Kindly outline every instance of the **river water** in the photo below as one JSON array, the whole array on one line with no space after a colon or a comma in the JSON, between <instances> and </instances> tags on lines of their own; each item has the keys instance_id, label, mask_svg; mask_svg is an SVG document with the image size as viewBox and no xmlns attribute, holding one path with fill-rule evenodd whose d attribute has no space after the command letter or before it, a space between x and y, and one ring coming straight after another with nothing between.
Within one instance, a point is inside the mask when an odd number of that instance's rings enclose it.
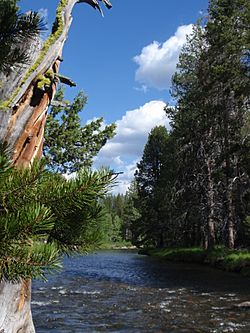
<instances>
[{"instance_id":1,"label":"river water","mask_svg":"<svg viewBox=\"0 0 250 333\"><path fill-rule=\"evenodd\" d=\"M241 277L235 274L220 271L203 266L168 262L160 259L140 255L132 251L102 251L96 253L64 260L64 270L59 274L50 276L47 283L39 281L33 282L33 293L32 310L37 333L51 332L56 333L97 333L102 332L125 333L213 333L226 333L231 332L250 333L250 309L238 309L234 305L244 301L250 301L250 279Z\"/></svg>"}]
</instances>

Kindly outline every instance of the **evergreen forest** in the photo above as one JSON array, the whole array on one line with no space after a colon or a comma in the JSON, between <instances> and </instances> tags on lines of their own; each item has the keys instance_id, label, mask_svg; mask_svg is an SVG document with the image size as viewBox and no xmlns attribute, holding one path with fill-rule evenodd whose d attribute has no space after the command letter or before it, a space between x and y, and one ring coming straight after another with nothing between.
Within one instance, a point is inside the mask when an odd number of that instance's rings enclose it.
<instances>
[{"instance_id":1,"label":"evergreen forest","mask_svg":"<svg viewBox=\"0 0 250 333\"><path fill-rule=\"evenodd\" d=\"M53 29L45 42L40 35L47 28L41 13L30 11L26 13L21 12L17 1L0 0L0 244L0 303L4 309L0 315L0 332L35 332L30 311L32 278L41 278L45 280L51 271L60 271L64 257L103 248L123 248L138 247L141 252L158 255L179 249L188 249L186 260L195 261L191 251L202 256L198 261L207 262L204 253L216 253L217 262L226 254L231 261L238 252L241 261L237 270L245 269L246 275L250 273L250 62L250 0L210 0L207 13L195 24L180 54L175 74L172 78L171 91L172 102L164 108L165 115L170 121L169 129L161 125L152 127L132 181L126 193L114 195L112 191L119 179L119 172L103 167L97 170L93 169L93 161L105 144L115 136L116 124L106 125L102 116L82 125L81 113L87 101L85 93L80 91L71 102L66 100L63 85L76 86L73 81L59 72L62 51L71 23L71 13L75 4L85 2L102 13L101 3L109 9L113 7L108 0L59 0Z\"/></svg>"},{"instance_id":2,"label":"evergreen forest","mask_svg":"<svg viewBox=\"0 0 250 333\"><path fill-rule=\"evenodd\" d=\"M139 247L165 248L170 247L200 247L204 249L212 249L218 246L224 246L230 249L239 248L250 248L250 194L249 190L250 178L250 124L249 112L250 72L249 33L250 11L249 2L244 0L226 1L214 1L210 2L207 16L202 19L193 27L193 31L181 53L176 72L173 77L171 93L175 102L175 106L165 105L166 116L171 119L171 130L161 126L154 127L149 134L142 158L138 164L133 183L124 198L123 215L123 229L129 227L132 243Z\"/></svg>"}]
</instances>

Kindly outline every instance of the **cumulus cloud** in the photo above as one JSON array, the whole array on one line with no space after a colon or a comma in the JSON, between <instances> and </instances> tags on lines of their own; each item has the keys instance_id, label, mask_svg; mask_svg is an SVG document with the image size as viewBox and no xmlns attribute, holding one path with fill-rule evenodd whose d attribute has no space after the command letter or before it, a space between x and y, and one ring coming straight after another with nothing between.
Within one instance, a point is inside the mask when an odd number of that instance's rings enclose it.
<instances>
[{"instance_id":1,"label":"cumulus cloud","mask_svg":"<svg viewBox=\"0 0 250 333\"><path fill-rule=\"evenodd\" d=\"M127 111L125 115L116 122L117 127L116 132L116 136L107 143L101 150L95 160L95 168L106 164L115 170L124 173L118 178L119 182L118 187L114 190L117 192L124 192L128 186L133 177L137 161L141 158L144 147L147 141L148 135L152 128L156 126L163 125L170 129L169 121L165 114L164 109L165 103L162 101L151 101L140 107L138 109Z\"/></svg>"},{"instance_id":2,"label":"cumulus cloud","mask_svg":"<svg viewBox=\"0 0 250 333\"><path fill-rule=\"evenodd\" d=\"M176 65L178 61L180 52L182 47L186 41L186 36L192 32L192 25L187 25L179 26L177 30L173 36L172 36L162 44L156 41L146 46L142 49L141 54L134 57L134 61L138 64L139 67L136 72L135 76L135 80L141 83L144 90L145 90L145 87L151 87L156 88L160 90L169 89L171 82L171 78L176 69Z\"/></svg>"},{"instance_id":3,"label":"cumulus cloud","mask_svg":"<svg viewBox=\"0 0 250 333\"><path fill-rule=\"evenodd\" d=\"M134 176L136 170L137 164L139 161L139 159L136 159L129 164L124 166L123 173L120 175L119 175L116 186L113 189L113 194L124 193L127 191Z\"/></svg>"}]
</instances>

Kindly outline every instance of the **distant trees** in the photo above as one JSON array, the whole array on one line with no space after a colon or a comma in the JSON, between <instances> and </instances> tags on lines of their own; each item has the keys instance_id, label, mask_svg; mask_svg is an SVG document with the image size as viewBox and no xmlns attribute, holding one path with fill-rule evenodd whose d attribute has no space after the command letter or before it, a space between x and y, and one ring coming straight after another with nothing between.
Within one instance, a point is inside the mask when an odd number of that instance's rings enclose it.
<instances>
[{"instance_id":1,"label":"distant trees","mask_svg":"<svg viewBox=\"0 0 250 333\"><path fill-rule=\"evenodd\" d=\"M165 216L164 211L164 202L162 198L164 190L164 185L162 177L162 169L165 163L166 155L166 148L169 137L166 128L162 126L158 126L151 131L149 135L147 144L145 146L142 159L137 165L138 169L135 174L135 181L137 185L138 198L135 205L140 214L140 218L137 222L137 228L134 228L134 233L138 234L138 242L151 243L158 247L162 247L164 243Z\"/></svg>"},{"instance_id":2,"label":"distant trees","mask_svg":"<svg viewBox=\"0 0 250 333\"><path fill-rule=\"evenodd\" d=\"M173 78L172 96L176 99L176 106L164 108L172 123L172 130L167 141L153 144L154 149L163 151L162 164L157 173L151 168L145 168L145 160L150 143L152 139L150 134L142 159L138 166L138 171L135 176L140 204L145 216L140 218L141 224L138 228L139 220L134 223L144 245L163 246L176 245L184 246L201 245L206 248L212 248L217 244L223 244L231 248L246 243L247 233L243 234L242 230L246 230L246 218L249 213L249 153L250 149L249 132L249 93L250 89L249 70L249 47L248 40L250 15L248 1L244 0L210 0L208 18L204 26L196 25L181 53L177 71ZM151 166L154 162L154 155L151 155L146 166ZM155 204L152 198L157 198ZM164 212L161 217L158 212ZM152 179L157 182L152 184Z\"/></svg>"},{"instance_id":3,"label":"distant trees","mask_svg":"<svg viewBox=\"0 0 250 333\"><path fill-rule=\"evenodd\" d=\"M139 218L140 214L134 205L134 201L137 197L136 189L132 182L130 187L125 194L119 194L115 195L109 194L104 197L101 201L104 207L104 211L102 227L101 227L103 235L103 242L108 245L112 245L119 244L132 241L132 228L133 222Z\"/></svg>"},{"instance_id":4,"label":"distant trees","mask_svg":"<svg viewBox=\"0 0 250 333\"><path fill-rule=\"evenodd\" d=\"M103 118L98 118L83 126L81 124L81 120L79 115L87 102L87 98L83 92L79 92L72 104L64 101L64 94L62 88L56 94L55 99L57 106L52 106L48 115L45 130L45 139L43 152L50 170L62 173L70 173L78 171L83 167L90 167L92 164L93 158L105 144L107 140L113 137L115 133L115 124L108 125L102 128L103 122Z\"/></svg>"}]
</instances>

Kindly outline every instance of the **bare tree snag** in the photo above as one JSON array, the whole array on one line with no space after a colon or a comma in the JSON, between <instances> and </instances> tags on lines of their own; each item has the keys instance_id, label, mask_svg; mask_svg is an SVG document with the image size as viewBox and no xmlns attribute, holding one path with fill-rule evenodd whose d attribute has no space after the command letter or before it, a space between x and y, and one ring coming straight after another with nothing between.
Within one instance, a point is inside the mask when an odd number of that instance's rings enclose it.
<instances>
[{"instance_id":1,"label":"bare tree snag","mask_svg":"<svg viewBox=\"0 0 250 333\"><path fill-rule=\"evenodd\" d=\"M0 80L4 83L0 89L0 140L6 142L13 151L13 164L27 168L35 158L40 158L42 154L44 131L48 108L53 98L56 88L58 77L59 64L61 60L62 50L68 34L72 21L71 13L74 6L77 2L85 2L102 13L97 0L60 0L57 10L55 23L51 34L44 44L38 39L30 40L26 46L30 51L29 64L18 69L12 67L7 75L0 74ZM32 320L31 309L31 280L15 283L11 283L4 281L0 282L0 333L34 333L35 331ZM104 4L111 9L111 5L108 0L103 0ZM43 79L45 83L43 86Z\"/></svg>"}]
</instances>

